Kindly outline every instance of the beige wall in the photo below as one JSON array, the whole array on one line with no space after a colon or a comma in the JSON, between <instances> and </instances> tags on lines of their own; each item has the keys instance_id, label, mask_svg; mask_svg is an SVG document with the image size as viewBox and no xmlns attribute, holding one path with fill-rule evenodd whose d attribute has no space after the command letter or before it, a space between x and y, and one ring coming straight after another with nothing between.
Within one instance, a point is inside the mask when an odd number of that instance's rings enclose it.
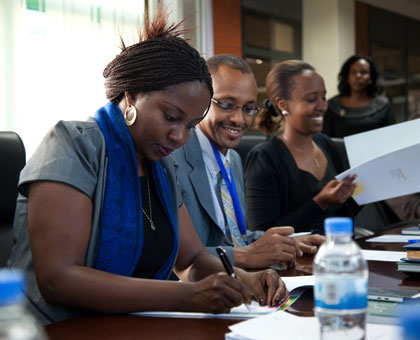
<instances>
[{"instance_id":1,"label":"beige wall","mask_svg":"<svg viewBox=\"0 0 420 340\"><path fill-rule=\"evenodd\" d=\"M327 90L327 97L330 98L337 93L337 76L343 62L351 55L355 53L355 0L303 0L303 29L302 33L303 49L303 59L313 65L324 78Z\"/></svg>"}]
</instances>

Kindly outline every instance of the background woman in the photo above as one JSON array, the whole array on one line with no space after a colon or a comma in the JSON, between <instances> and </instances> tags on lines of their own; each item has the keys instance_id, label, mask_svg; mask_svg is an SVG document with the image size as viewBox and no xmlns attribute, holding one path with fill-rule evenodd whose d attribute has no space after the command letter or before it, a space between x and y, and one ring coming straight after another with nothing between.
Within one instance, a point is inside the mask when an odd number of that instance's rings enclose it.
<instances>
[{"instance_id":1,"label":"background woman","mask_svg":"<svg viewBox=\"0 0 420 340\"><path fill-rule=\"evenodd\" d=\"M351 215L352 212L346 201L351 197L355 187L354 176L349 176L340 182L333 177L344 170L337 150L334 144L327 136L320 134L323 124L323 118L327 107L325 86L322 77L307 63L297 60L291 60L277 64L269 73L266 80L266 86L269 98L264 102L264 107L257 116L256 123L263 132L270 134L278 130L283 119L285 123L284 133L280 137L272 136L265 142L257 146L250 152L245 165L245 181L249 228L264 230L273 225L292 225L297 232L312 230L323 231L323 220L329 216Z\"/></svg>"},{"instance_id":2,"label":"background woman","mask_svg":"<svg viewBox=\"0 0 420 340\"><path fill-rule=\"evenodd\" d=\"M395 120L388 98L377 94L378 90L377 84L378 72L372 60L368 58L356 55L349 58L343 65L339 74L339 84L338 86L339 94L328 101L328 109L324 118L324 124L323 133L327 134L328 136L342 138L346 136L394 124Z\"/></svg>"},{"instance_id":3,"label":"background woman","mask_svg":"<svg viewBox=\"0 0 420 340\"><path fill-rule=\"evenodd\" d=\"M204 60L197 51L180 38L174 25L167 27L165 13L160 12L150 24L145 13L145 27L139 43L129 47L122 46L122 51L104 70L106 94L110 102L96 112L94 118L84 122L59 122L47 135L21 174L14 230L16 240L8 266L25 270L28 280L28 298L33 311L45 324L88 312L105 313L124 313L149 310L223 312L253 297L262 303L277 304L286 294L285 286L273 270L252 273L236 270L239 281L225 274L219 259L210 255L199 241L176 187L174 168L169 165L165 170L159 160L186 142L192 127L201 121L208 109L213 92L211 79ZM173 268L184 282L166 281Z\"/></svg>"}]
</instances>

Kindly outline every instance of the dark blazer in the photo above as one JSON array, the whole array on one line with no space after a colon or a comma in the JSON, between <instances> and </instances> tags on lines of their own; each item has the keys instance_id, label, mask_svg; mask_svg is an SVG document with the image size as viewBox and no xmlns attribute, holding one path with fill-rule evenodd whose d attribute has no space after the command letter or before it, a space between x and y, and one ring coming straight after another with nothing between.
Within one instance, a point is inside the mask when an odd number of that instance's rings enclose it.
<instances>
[{"instance_id":1,"label":"dark blazer","mask_svg":"<svg viewBox=\"0 0 420 340\"><path fill-rule=\"evenodd\" d=\"M178 165L178 178L181 188L183 201L187 208L199 237L202 242L207 248L209 252L216 255L215 247L221 245L225 248L232 262L233 256L232 243L227 240L222 230L216 223L216 215L210 191L210 184L208 180L206 169L199 142L195 131L193 130L189 139L184 146L176 150L172 154ZM236 151L230 150L230 162L242 210L246 221L246 212L242 162L239 155ZM260 236L263 232L252 232L248 231L247 234L249 244Z\"/></svg>"},{"instance_id":2,"label":"dark blazer","mask_svg":"<svg viewBox=\"0 0 420 340\"><path fill-rule=\"evenodd\" d=\"M343 106L340 101L340 96L338 95L328 100L328 109L324 117L323 133L331 137L341 138L358 133L368 131L390 125L395 124L395 119L391 109L391 105L387 97L378 95L367 106L353 108Z\"/></svg>"}]
</instances>

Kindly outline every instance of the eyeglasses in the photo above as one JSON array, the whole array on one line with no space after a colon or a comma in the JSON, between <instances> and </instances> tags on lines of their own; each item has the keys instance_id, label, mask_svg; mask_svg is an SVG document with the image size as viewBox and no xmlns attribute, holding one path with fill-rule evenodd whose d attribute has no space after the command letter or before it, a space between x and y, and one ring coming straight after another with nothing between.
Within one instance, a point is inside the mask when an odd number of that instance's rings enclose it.
<instances>
[{"instance_id":1,"label":"eyeglasses","mask_svg":"<svg viewBox=\"0 0 420 340\"><path fill-rule=\"evenodd\" d=\"M238 106L232 103L228 102L223 102L212 98L212 101L219 107L223 110L230 113L233 112L238 109L242 109L242 112L249 116L253 116L261 109L255 106Z\"/></svg>"}]
</instances>

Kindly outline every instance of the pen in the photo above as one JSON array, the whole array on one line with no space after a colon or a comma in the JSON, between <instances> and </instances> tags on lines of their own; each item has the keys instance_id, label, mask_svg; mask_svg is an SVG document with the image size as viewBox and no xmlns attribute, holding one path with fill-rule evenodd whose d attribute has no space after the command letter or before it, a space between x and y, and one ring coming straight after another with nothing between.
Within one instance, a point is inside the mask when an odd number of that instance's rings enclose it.
<instances>
[{"instance_id":1,"label":"pen","mask_svg":"<svg viewBox=\"0 0 420 340\"><path fill-rule=\"evenodd\" d=\"M313 233L311 232L300 232L298 233L294 233L287 236L292 238L296 237L310 235Z\"/></svg>"},{"instance_id":2,"label":"pen","mask_svg":"<svg viewBox=\"0 0 420 340\"><path fill-rule=\"evenodd\" d=\"M227 274L232 277L236 279L238 279L238 278L234 272L233 268L227 255L225 249L220 246L219 246L215 248L221 261L224 267ZM250 312L250 308L249 308L248 304L244 303L248 311Z\"/></svg>"},{"instance_id":3,"label":"pen","mask_svg":"<svg viewBox=\"0 0 420 340\"><path fill-rule=\"evenodd\" d=\"M277 306L275 307L279 308L285 304L287 303L290 298L290 295L288 295L286 299L282 300L284 301L282 302Z\"/></svg>"}]
</instances>

